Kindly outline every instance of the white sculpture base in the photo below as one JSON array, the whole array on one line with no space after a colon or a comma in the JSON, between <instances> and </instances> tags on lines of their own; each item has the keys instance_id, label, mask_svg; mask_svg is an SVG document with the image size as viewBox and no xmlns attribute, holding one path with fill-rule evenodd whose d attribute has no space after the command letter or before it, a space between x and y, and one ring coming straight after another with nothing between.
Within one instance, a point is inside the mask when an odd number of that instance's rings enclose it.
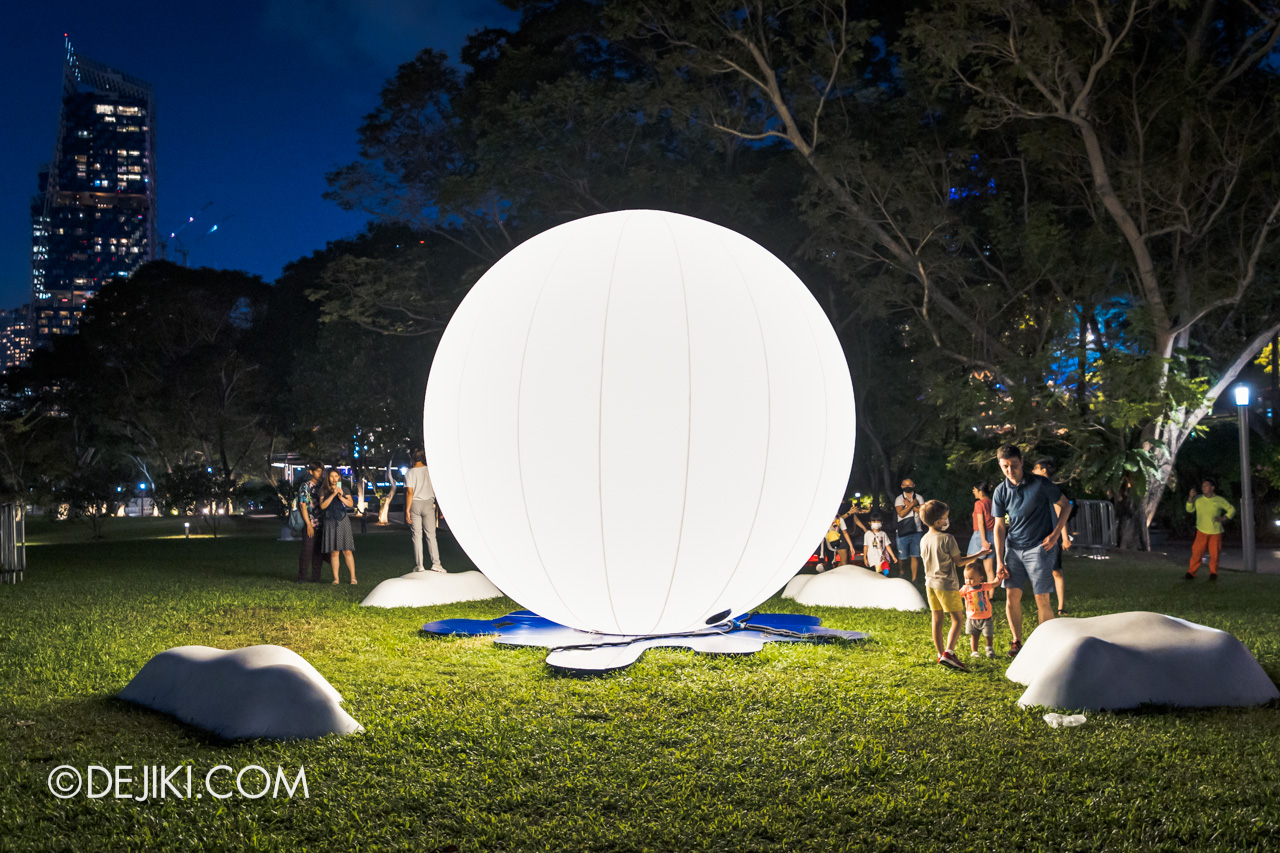
<instances>
[{"instance_id":1,"label":"white sculpture base","mask_svg":"<svg viewBox=\"0 0 1280 853\"><path fill-rule=\"evenodd\" d=\"M259 645L228 651L202 646L184 646L168 650L153 657L119 694L120 698L172 715L183 722L228 739L268 738L273 739L315 738L331 734L350 734L364 729L339 706L343 698L306 660L288 648L272 645Z\"/></svg>"},{"instance_id":2,"label":"white sculpture base","mask_svg":"<svg viewBox=\"0 0 1280 853\"><path fill-rule=\"evenodd\" d=\"M1029 686L1019 700L1019 705L1077 709L1125 709L1151 704L1191 707L1244 706L1260 704L1280 697L1280 693L1247 648L1232 635L1216 629L1151 612L1129 612L1089 618L1057 618L1037 627L1005 674L1010 680Z\"/></svg>"},{"instance_id":3,"label":"white sculpture base","mask_svg":"<svg viewBox=\"0 0 1280 853\"><path fill-rule=\"evenodd\" d=\"M789 598L806 605L915 611L925 610L927 606L924 599L912 583L902 578L890 579L870 570L853 566L841 566L816 575L798 575L789 582L782 593L782 598Z\"/></svg>"},{"instance_id":4,"label":"white sculpture base","mask_svg":"<svg viewBox=\"0 0 1280 853\"><path fill-rule=\"evenodd\" d=\"M502 597L504 593L500 590L479 571L471 571L456 573L442 573L425 571L410 573L384 581L377 585L361 603L362 605L387 608L406 607L422 607Z\"/></svg>"}]
</instances>

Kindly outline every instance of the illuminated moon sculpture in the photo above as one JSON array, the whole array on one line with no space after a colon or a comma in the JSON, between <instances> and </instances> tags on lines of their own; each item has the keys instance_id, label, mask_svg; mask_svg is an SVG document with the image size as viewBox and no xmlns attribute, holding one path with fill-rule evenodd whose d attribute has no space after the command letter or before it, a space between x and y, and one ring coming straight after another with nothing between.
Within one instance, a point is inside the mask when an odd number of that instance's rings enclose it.
<instances>
[{"instance_id":1,"label":"illuminated moon sculpture","mask_svg":"<svg viewBox=\"0 0 1280 853\"><path fill-rule=\"evenodd\" d=\"M424 437L433 484L452 533L477 566L507 595L547 619L582 630L637 635L694 630L750 610L779 589L804 564L836 513L851 467L855 433L854 399L848 367L834 331L816 301L792 271L764 248L734 231L694 218L665 212L637 210L596 215L555 227L519 245L493 266L462 301L441 339L425 390Z\"/></svg>"}]
</instances>

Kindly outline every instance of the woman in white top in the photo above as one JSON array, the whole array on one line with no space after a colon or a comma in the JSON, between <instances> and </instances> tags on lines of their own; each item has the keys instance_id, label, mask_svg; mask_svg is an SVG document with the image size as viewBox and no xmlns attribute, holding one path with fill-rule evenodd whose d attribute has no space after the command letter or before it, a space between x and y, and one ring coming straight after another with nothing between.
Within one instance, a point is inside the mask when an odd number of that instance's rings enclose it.
<instances>
[{"instance_id":1,"label":"woman in white top","mask_svg":"<svg viewBox=\"0 0 1280 853\"><path fill-rule=\"evenodd\" d=\"M417 449L412 452L412 466L406 474L406 500L405 521L412 529L415 564L414 572L424 572L422 538L425 530L431 562L431 571L446 572L441 564L437 539L437 529L435 509L435 497L423 450Z\"/></svg>"}]
</instances>

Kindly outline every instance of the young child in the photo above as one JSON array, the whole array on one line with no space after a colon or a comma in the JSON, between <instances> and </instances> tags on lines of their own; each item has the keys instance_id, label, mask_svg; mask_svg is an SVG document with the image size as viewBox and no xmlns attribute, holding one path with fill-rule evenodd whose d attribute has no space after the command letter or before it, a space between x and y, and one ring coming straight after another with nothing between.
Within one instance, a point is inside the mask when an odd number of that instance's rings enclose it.
<instances>
[{"instance_id":1,"label":"young child","mask_svg":"<svg viewBox=\"0 0 1280 853\"><path fill-rule=\"evenodd\" d=\"M883 529L883 518L878 512L871 515L870 524L871 529L864 534L864 564L870 569L881 573L887 577L890 571L890 561L898 562L897 558L893 551L888 535Z\"/></svg>"},{"instance_id":2,"label":"young child","mask_svg":"<svg viewBox=\"0 0 1280 853\"><path fill-rule=\"evenodd\" d=\"M965 632L969 635L971 646L971 657L979 657L978 635L984 636L986 641L986 657L994 658L993 644L994 622L990 592L998 586L999 581L984 581L984 573L976 564L965 567L965 585L960 591L966 606Z\"/></svg>"},{"instance_id":3,"label":"young child","mask_svg":"<svg viewBox=\"0 0 1280 853\"><path fill-rule=\"evenodd\" d=\"M930 500L921 507L920 516L928 529L920 541L921 559L924 565L927 596L931 610L932 636L940 665L963 671L968 669L955 654L954 650L961 626L961 615L966 607L961 593L957 570L977 563L989 553L989 548L971 556L963 555L954 537L945 532L949 526L949 507L941 501ZM951 623L944 647L942 637L943 613L950 615Z\"/></svg>"}]
</instances>

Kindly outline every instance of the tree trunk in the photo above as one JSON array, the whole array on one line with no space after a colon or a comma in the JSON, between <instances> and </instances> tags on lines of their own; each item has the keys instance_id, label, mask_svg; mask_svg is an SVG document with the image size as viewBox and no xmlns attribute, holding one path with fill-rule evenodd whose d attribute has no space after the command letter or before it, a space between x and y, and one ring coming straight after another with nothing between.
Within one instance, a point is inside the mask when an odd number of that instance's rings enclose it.
<instances>
[{"instance_id":1,"label":"tree trunk","mask_svg":"<svg viewBox=\"0 0 1280 853\"><path fill-rule=\"evenodd\" d=\"M386 467L387 478L390 485L385 497L381 499L381 503L379 511L379 524L387 524L389 521L389 514L391 504L397 489L396 482L392 474L392 460L388 459Z\"/></svg>"}]
</instances>

